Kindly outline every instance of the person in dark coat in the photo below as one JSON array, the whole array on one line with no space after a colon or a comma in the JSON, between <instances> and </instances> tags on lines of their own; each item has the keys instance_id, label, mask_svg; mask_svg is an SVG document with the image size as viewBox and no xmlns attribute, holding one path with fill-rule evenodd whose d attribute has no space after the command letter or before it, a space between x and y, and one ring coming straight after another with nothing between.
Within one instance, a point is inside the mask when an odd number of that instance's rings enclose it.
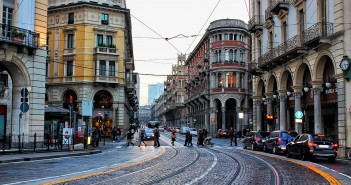
<instances>
[{"instance_id":1,"label":"person in dark coat","mask_svg":"<svg viewBox=\"0 0 351 185\"><path fill-rule=\"evenodd\" d=\"M130 131L129 131L126 133L127 137L127 143L126 147L128 147L130 143L131 144L134 146L134 143L132 142L133 134L135 134Z\"/></svg>"},{"instance_id":2,"label":"person in dark coat","mask_svg":"<svg viewBox=\"0 0 351 185\"><path fill-rule=\"evenodd\" d=\"M154 132L155 136L154 147L157 147L155 146L160 147L159 137L160 137L159 129L157 127L155 130L155 134Z\"/></svg>"},{"instance_id":3,"label":"person in dark coat","mask_svg":"<svg viewBox=\"0 0 351 185\"><path fill-rule=\"evenodd\" d=\"M234 143L236 147L237 145L238 132L236 130L235 128L233 132L234 132Z\"/></svg>"},{"instance_id":4,"label":"person in dark coat","mask_svg":"<svg viewBox=\"0 0 351 185\"><path fill-rule=\"evenodd\" d=\"M146 130L141 130L140 133L140 137L139 142L140 140L139 145L140 148L141 143L144 143L145 147L147 146L145 142L145 136L146 138L145 131Z\"/></svg>"},{"instance_id":5,"label":"person in dark coat","mask_svg":"<svg viewBox=\"0 0 351 185\"><path fill-rule=\"evenodd\" d=\"M201 128L199 131L198 144L198 145L202 145L203 147L204 135L203 131Z\"/></svg>"},{"instance_id":6,"label":"person in dark coat","mask_svg":"<svg viewBox=\"0 0 351 185\"><path fill-rule=\"evenodd\" d=\"M193 146L192 141L192 133L191 135L190 130L187 130L186 133L186 137L185 135L186 139L186 145L184 146L189 146L189 145Z\"/></svg>"},{"instance_id":7,"label":"person in dark coat","mask_svg":"<svg viewBox=\"0 0 351 185\"><path fill-rule=\"evenodd\" d=\"M229 137L230 141L230 145L231 147L233 142L234 136L234 132L232 126L229 130Z\"/></svg>"},{"instance_id":8,"label":"person in dark coat","mask_svg":"<svg viewBox=\"0 0 351 185\"><path fill-rule=\"evenodd\" d=\"M117 133L117 130L115 126L114 126L112 130L113 139L112 137L113 141L114 142L115 142Z\"/></svg>"}]
</instances>

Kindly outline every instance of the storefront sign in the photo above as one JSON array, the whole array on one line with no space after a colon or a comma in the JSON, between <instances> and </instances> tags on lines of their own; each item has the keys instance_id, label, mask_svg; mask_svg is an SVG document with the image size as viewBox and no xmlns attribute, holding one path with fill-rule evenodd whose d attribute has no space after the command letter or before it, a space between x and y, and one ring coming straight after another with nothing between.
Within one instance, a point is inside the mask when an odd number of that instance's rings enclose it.
<instances>
[{"instance_id":1,"label":"storefront sign","mask_svg":"<svg viewBox=\"0 0 351 185\"><path fill-rule=\"evenodd\" d=\"M301 119L295 119L295 122L298 123L302 123L304 121Z\"/></svg>"},{"instance_id":2,"label":"storefront sign","mask_svg":"<svg viewBox=\"0 0 351 185\"><path fill-rule=\"evenodd\" d=\"M335 89L328 89L323 92L326 94L338 93L337 92L337 88L333 88Z\"/></svg>"}]
</instances>

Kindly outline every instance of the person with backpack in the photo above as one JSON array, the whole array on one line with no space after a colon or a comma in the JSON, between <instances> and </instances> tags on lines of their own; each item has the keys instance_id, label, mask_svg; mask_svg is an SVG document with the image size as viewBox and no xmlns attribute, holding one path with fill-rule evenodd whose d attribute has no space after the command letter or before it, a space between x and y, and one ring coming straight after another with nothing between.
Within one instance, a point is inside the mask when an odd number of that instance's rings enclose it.
<instances>
[{"instance_id":1,"label":"person with backpack","mask_svg":"<svg viewBox=\"0 0 351 185\"><path fill-rule=\"evenodd\" d=\"M126 133L127 137L127 143L126 147L129 147L129 144L132 144L134 147L134 143L132 141L133 136L134 132L133 134L130 130Z\"/></svg>"},{"instance_id":2,"label":"person with backpack","mask_svg":"<svg viewBox=\"0 0 351 185\"><path fill-rule=\"evenodd\" d=\"M138 148L139 146L140 148L141 143L144 143L145 147L147 146L145 142L145 130L141 130L140 135L140 139L138 140L140 140Z\"/></svg>"}]
</instances>

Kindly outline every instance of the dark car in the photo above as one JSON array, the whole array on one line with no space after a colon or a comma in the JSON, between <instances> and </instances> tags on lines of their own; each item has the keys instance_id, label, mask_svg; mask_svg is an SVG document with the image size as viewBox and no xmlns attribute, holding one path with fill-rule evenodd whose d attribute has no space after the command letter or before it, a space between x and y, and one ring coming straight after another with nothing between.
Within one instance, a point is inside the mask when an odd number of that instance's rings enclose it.
<instances>
[{"instance_id":1,"label":"dark car","mask_svg":"<svg viewBox=\"0 0 351 185\"><path fill-rule=\"evenodd\" d=\"M272 153L277 154L281 152L284 152L285 154L286 146L286 145L291 141L298 135L297 132L293 131L272 131L269 136L265 141L263 147L263 151L265 152L272 151Z\"/></svg>"},{"instance_id":2,"label":"dark car","mask_svg":"<svg viewBox=\"0 0 351 185\"><path fill-rule=\"evenodd\" d=\"M154 130L152 129L145 129L145 140L153 140L154 138Z\"/></svg>"},{"instance_id":3,"label":"dark car","mask_svg":"<svg viewBox=\"0 0 351 185\"><path fill-rule=\"evenodd\" d=\"M270 133L266 131L251 131L247 133L244 139L243 140L242 145L243 143L243 148L246 149L248 147L250 147L252 151L253 150L259 149L262 150L264 141L268 137Z\"/></svg>"},{"instance_id":4,"label":"dark car","mask_svg":"<svg viewBox=\"0 0 351 185\"><path fill-rule=\"evenodd\" d=\"M226 129L219 129L218 132L218 137L228 137L229 135L228 130Z\"/></svg>"},{"instance_id":5,"label":"dark car","mask_svg":"<svg viewBox=\"0 0 351 185\"><path fill-rule=\"evenodd\" d=\"M301 157L302 160L306 160L308 159L312 160L318 157L325 158L327 158L329 162L334 162L337 155L338 145L335 141L332 136L328 135L320 134L300 134L291 142L287 145L287 157L296 156Z\"/></svg>"}]
</instances>

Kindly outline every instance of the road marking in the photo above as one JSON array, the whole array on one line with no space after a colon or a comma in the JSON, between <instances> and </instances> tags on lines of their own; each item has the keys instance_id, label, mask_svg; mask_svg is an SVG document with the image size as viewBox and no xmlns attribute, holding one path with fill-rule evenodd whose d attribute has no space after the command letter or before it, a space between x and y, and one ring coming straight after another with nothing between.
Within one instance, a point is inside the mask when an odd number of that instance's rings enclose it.
<instances>
[{"instance_id":1,"label":"road marking","mask_svg":"<svg viewBox=\"0 0 351 185\"><path fill-rule=\"evenodd\" d=\"M212 152L205 150L203 151L209 152L213 157L214 155L214 161L210 167L204 172L206 173L204 173L200 176L196 178L188 183L185 184L187 185L193 184L195 183L199 180L206 176L215 166L216 165L218 160L216 154L215 156Z\"/></svg>"},{"instance_id":2,"label":"road marking","mask_svg":"<svg viewBox=\"0 0 351 185\"><path fill-rule=\"evenodd\" d=\"M349 176L343 173L338 173L340 174L350 179L351 179L351 176Z\"/></svg>"},{"instance_id":3,"label":"road marking","mask_svg":"<svg viewBox=\"0 0 351 185\"><path fill-rule=\"evenodd\" d=\"M122 148L122 146L116 146L116 149L118 149Z\"/></svg>"}]
</instances>

